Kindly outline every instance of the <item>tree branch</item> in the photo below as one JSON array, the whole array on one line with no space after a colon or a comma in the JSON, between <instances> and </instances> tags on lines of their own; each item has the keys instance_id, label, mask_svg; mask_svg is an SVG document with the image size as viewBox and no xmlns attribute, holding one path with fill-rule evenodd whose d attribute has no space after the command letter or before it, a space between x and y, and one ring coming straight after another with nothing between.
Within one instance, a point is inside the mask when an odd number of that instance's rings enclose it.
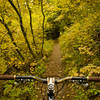
<instances>
[{"instance_id":1,"label":"tree branch","mask_svg":"<svg viewBox=\"0 0 100 100\"><path fill-rule=\"evenodd\" d=\"M16 43L14 41L14 37L13 39L12 33L9 28L8 25L4 22L4 18L2 21L0 18L1 25L2 23L8 32L8 36L9 35L12 42L15 47L17 47L16 50L16 51L22 59L24 61L25 60L23 56L19 50L17 49L18 47Z\"/></svg>"},{"instance_id":2,"label":"tree branch","mask_svg":"<svg viewBox=\"0 0 100 100\"><path fill-rule=\"evenodd\" d=\"M26 3L28 10L30 18L30 25L31 33L33 37L33 42L36 48L36 46L35 39L33 30L32 26L33 28L32 21L32 13L31 9L29 5L29 1L27 0L26 1Z\"/></svg>"},{"instance_id":3,"label":"tree branch","mask_svg":"<svg viewBox=\"0 0 100 100\"><path fill-rule=\"evenodd\" d=\"M43 8L43 0L41 0L41 10L43 17L42 30L43 28L43 38L42 43L41 54L43 58L43 54L44 42L44 26L45 20L45 16Z\"/></svg>"},{"instance_id":4,"label":"tree branch","mask_svg":"<svg viewBox=\"0 0 100 100\"><path fill-rule=\"evenodd\" d=\"M8 1L11 5L17 14L19 18L20 22L20 27L22 32L27 45L29 50L33 57L34 59L35 57L29 43L27 37L26 38L26 33L24 28L22 19L21 12L20 13L14 4L13 4L12 0L8 0ZM20 8L20 5L19 6ZM20 9L19 8L19 10L20 10Z\"/></svg>"}]
</instances>

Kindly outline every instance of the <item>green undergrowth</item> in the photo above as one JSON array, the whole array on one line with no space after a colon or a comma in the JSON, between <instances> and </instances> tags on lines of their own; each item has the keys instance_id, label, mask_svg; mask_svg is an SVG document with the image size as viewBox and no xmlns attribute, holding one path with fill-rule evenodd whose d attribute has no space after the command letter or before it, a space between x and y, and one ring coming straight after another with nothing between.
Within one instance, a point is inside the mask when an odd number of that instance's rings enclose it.
<instances>
[{"instance_id":1,"label":"green undergrowth","mask_svg":"<svg viewBox=\"0 0 100 100\"><path fill-rule=\"evenodd\" d=\"M64 33L60 38L60 42L62 53L62 63L65 69L65 76L99 76L100 74L100 67L99 53L99 43L98 39L94 39L94 36L97 36L98 32L96 31L99 24L99 22L97 22L97 17L90 16L89 18L85 19L84 20L84 24L82 20L82 22L73 24L70 28L66 28L66 29ZM89 83L89 87L85 88L81 88L84 86L74 85L74 87L76 94L75 98L72 100L82 100L83 97L84 99L85 100L94 100L96 96L98 96L100 92L100 88L95 85L97 84L93 84ZM95 27L95 22L98 25L96 26ZM100 30L100 28L97 29ZM91 22L90 20L91 17Z\"/></svg>"},{"instance_id":2,"label":"green undergrowth","mask_svg":"<svg viewBox=\"0 0 100 100\"><path fill-rule=\"evenodd\" d=\"M6 73L14 75L14 74L17 75L33 75L41 77L44 72L45 72L45 68L46 68L45 66L48 60L48 57L51 53L53 46L53 41L51 40L47 40L49 41L45 41L44 48L44 57L41 59L36 60L32 61L31 60L26 62L22 62L18 60L16 59L18 58L11 58L11 61L7 62L9 63L9 68L8 70L6 66L5 68L4 66L5 70L2 68L4 70L0 70L3 72L1 73L5 73L6 70ZM0 81L0 94L1 92L0 97L1 97L0 100L7 100L5 99L10 100L37 100L36 91L37 91L36 87L37 88L36 84L38 83L34 81L30 82L24 82L26 83L17 82L12 80L10 81ZM10 68L10 73L9 71Z\"/></svg>"},{"instance_id":3,"label":"green undergrowth","mask_svg":"<svg viewBox=\"0 0 100 100\"><path fill-rule=\"evenodd\" d=\"M96 2L93 8L93 6L90 6L90 11L88 11L87 7L89 6L84 6L84 8L79 11L81 11L80 15L84 17L79 19L81 20L78 21L79 17L73 20L74 22L70 27L66 26L64 32L61 32L60 42L62 53L62 63L64 67L65 71L65 76L100 76L100 58L99 60L100 50L99 48L100 42L99 34L100 30L100 15L98 12L98 8L96 9ZM75 100L96 100L96 98L100 93L100 87L95 83L90 82L88 87L86 87L74 84L72 88L74 89L75 93L76 93L75 98L72 99ZM85 11L89 12L88 13L88 14L89 15L85 14L84 9L86 7ZM94 12L96 14L91 14ZM94 8L95 10L93 10ZM96 10L96 12L94 11ZM86 16L83 16L84 15Z\"/></svg>"}]
</instances>

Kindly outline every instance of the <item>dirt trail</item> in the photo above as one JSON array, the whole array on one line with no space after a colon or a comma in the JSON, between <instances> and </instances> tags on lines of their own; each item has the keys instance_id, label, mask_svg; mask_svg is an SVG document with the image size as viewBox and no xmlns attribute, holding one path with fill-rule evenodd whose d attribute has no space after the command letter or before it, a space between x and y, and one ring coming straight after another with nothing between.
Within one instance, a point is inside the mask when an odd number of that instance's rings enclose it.
<instances>
[{"instance_id":1,"label":"dirt trail","mask_svg":"<svg viewBox=\"0 0 100 100\"><path fill-rule=\"evenodd\" d=\"M46 77L51 77L49 76L53 77L51 76L56 77L60 77L58 78L62 77L60 78L64 77L64 68L62 67L61 60L61 54L59 42L58 40L55 40L55 42L53 50L51 56L50 55L49 60L47 64L47 68L45 73ZM63 88L62 89L63 83L62 83L58 85L58 90L61 89L61 91L59 91L55 99L56 100L72 100L73 96L74 98L74 93L70 87L69 88L68 83L65 84Z\"/></svg>"},{"instance_id":2,"label":"dirt trail","mask_svg":"<svg viewBox=\"0 0 100 100\"><path fill-rule=\"evenodd\" d=\"M43 76L44 77L57 77L62 78L64 75L63 71L64 72L63 66L62 68L61 63L61 54L59 42L58 40L53 41L55 42L54 45L53 50L50 57L49 58L48 62L46 66L46 71ZM68 94L71 92L70 87L69 89L67 85L69 84L65 83L67 84L63 87L65 88L62 88L63 84L64 83L62 83L58 85L58 89L59 91L61 88L61 92L60 90L55 98L55 100L73 100L71 99L70 98ZM41 88L43 88L43 92L42 90L43 93L47 91L44 91L47 89L47 85L45 85ZM43 99L39 99L43 97L39 96L38 100L42 100ZM54 87L56 87L55 89L57 92L57 86ZM46 96L45 94L45 98L46 100ZM42 92L38 93L41 94L41 93Z\"/></svg>"},{"instance_id":3,"label":"dirt trail","mask_svg":"<svg viewBox=\"0 0 100 100\"><path fill-rule=\"evenodd\" d=\"M64 74L63 73L61 65L61 54L60 50L59 41L57 40L55 40L55 42L52 54L51 55L49 58L49 60L46 66L47 68L46 69L45 76L50 77L50 76L53 77L51 76L56 77L60 77Z\"/></svg>"},{"instance_id":4,"label":"dirt trail","mask_svg":"<svg viewBox=\"0 0 100 100\"><path fill-rule=\"evenodd\" d=\"M48 77L57 77L62 78L64 75L64 69L61 64L61 54L59 42L58 40L55 40L54 47L50 57L49 58L48 62L46 66L47 68L46 69L45 76ZM58 85L58 90L61 89L61 91L59 91L57 96L56 96L55 100L72 100L69 98L70 97L65 94L69 94L69 92L71 92L70 88L68 88L67 84L63 87L65 88L62 88L63 84L62 83ZM67 88L67 92L66 90Z\"/></svg>"}]
</instances>

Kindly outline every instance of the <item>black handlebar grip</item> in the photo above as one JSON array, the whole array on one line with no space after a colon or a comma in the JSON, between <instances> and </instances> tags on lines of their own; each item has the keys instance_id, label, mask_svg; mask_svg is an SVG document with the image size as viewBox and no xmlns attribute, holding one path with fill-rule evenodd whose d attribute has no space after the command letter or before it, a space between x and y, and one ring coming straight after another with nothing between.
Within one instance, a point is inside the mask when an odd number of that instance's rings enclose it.
<instances>
[{"instance_id":1,"label":"black handlebar grip","mask_svg":"<svg viewBox=\"0 0 100 100\"><path fill-rule=\"evenodd\" d=\"M0 80L13 80L17 77L15 75L0 75Z\"/></svg>"},{"instance_id":2,"label":"black handlebar grip","mask_svg":"<svg viewBox=\"0 0 100 100\"><path fill-rule=\"evenodd\" d=\"M100 82L100 77L88 77L88 81L91 81Z\"/></svg>"}]
</instances>

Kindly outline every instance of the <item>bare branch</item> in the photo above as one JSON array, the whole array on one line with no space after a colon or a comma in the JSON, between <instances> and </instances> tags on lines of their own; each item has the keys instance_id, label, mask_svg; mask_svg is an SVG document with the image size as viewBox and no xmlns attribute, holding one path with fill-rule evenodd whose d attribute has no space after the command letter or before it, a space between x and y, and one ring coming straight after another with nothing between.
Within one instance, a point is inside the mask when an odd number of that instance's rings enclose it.
<instances>
[{"instance_id":1,"label":"bare branch","mask_svg":"<svg viewBox=\"0 0 100 100\"><path fill-rule=\"evenodd\" d=\"M29 43L27 37L26 37L26 32L23 25L22 16L21 16L21 12L19 11L18 10L12 1L12 0L8 0L8 1L9 2L17 14L19 18L20 22L21 31L22 31L25 40L29 50L33 57L33 58L35 58L34 54L33 53L32 49L31 48ZM18 5L19 7L20 8L20 5ZM19 3L19 2L18 2ZM19 10L20 10L20 9Z\"/></svg>"},{"instance_id":2,"label":"bare branch","mask_svg":"<svg viewBox=\"0 0 100 100\"><path fill-rule=\"evenodd\" d=\"M42 43L41 54L43 58L43 50L44 46L43 48L44 44L44 28L45 20L45 16L43 8L43 0L41 0L41 10L43 17L42 30L43 28L43 38Z\"/></svg>"},{"instance_id":3,"label":"bare branch","mask_svg":"<svg viewBox=\"0 0 100 100\"><path fill-rule=\"evenodd\" d=\"M30 18L30 23L31 33L33 37L33 42L36 48L36 46L35 39L33 30L32 26L33 28L32 19L32 13L31 9L29 5L29 1L27 0L26 1L26 3L28 10Z\"/></svg>"}]
</instances>

